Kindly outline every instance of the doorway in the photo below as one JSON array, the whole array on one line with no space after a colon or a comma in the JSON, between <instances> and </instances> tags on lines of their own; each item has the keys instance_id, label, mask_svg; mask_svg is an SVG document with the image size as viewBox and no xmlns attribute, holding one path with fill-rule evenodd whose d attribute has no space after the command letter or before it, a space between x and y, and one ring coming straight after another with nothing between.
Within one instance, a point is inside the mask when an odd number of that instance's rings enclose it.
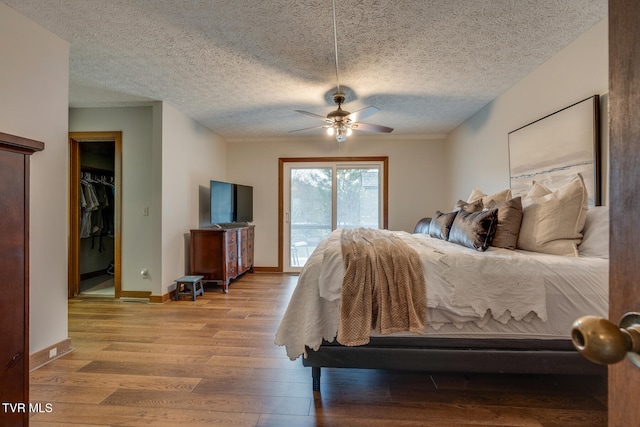
<instances>
[{"instance_id":1,"label":"doorway","mask_svg":"<svg viewBox=\"0 0 640 427\"><path fill-rule=\"evenodd\" d=\"M70 150L70 225L68 298L80 295L119 298L121 293L121 161L122 154L121 141L121 132L74 132L69 134Z\"/></svg>"}]
</instances>

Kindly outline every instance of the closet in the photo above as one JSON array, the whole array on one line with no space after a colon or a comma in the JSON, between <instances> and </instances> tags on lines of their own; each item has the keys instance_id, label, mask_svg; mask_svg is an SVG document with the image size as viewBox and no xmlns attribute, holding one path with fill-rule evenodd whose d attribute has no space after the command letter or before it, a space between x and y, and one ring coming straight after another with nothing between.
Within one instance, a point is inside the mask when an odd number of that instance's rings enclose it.
<instances>
[{"instance_id":1,"label":"closet","mask_svg":"<svg viewBox=\"0 0 640 427\"><path fill-rule=\"evenodd\" d=\"M68 297L72 298L80 294L120 298L121 294L121 225L122 131L105 132L69 132L69 180L70 186L69 197L70 221L69 258L69 276Z\"/></svg>"},{"instance_id":2,"label":"closet","mask_svg":"<svg viewBox=\"0 0 640 427\"><path fill-rule=\"evenodd\" d=\"M0 292L0 385L0 401L4 404L25 404L29 402L29 197L30 155L44 149L44 143L3 133L0 133L0 237ZM28 412L1 411L0 424L15 426L28 425Z\"/></svg>"},{"instance_id":3,"label":"closet","mask_svg":"<svg viewBox=\"0 0 640 427\"><path fill-rule=\"evenodd\" d=\"M80 167L78 208L80 209L80 232L79 258L78 262L80 277L79 293L84 295L105 296L115 296L114 280L115 270L114 240L115 236L115 182L114 177L115 161L114 141L92 141L80 143Z\"/></svg>"}]
</instances>

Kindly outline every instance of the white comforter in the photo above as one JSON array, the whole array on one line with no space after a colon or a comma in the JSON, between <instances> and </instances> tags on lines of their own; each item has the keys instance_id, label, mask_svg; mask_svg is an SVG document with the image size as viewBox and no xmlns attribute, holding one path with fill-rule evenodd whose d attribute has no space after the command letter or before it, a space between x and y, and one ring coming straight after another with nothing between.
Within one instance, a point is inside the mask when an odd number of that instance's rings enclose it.
<instances>
[{"instance_id":1,"label":"white comforter","mask_svg":"<svg viewBox=\"0 0 640 427\"><path fill-rule=\"evenodd\" d=\"M578 274L579 281L586 282L588 310L599 309L585 314L606 314L606 288L608 269L607 260L560 257L494 248L481 253L471 249L424 235L387 231L402 237L420 256L424 272L427 291L427 323L425 334L431 334L442 329L446 331L466 329L480 332L484 327L512 332L514 322L528 326L515 326L516 331L535 331L541 323L546 328L548 301L555 299L559 291L553 287L553 298L548 298L547 291L551 283L560 282L563 289L559 293L575 293L576 279L565 280L564 276ZM303 269L287 309L276 334L275 343L286 347L287 355L293 360L306 353L306 347L317 350L323 340L332 341L336 338L339 323L342 277L344 272L340 241L340 230L336 230L316 248ZM574 311L564 308L565 315L572 316ZM573 295L566 299L574 300ZM555 334L559 332L543 331Z\"/></svg>"}]
</instances>

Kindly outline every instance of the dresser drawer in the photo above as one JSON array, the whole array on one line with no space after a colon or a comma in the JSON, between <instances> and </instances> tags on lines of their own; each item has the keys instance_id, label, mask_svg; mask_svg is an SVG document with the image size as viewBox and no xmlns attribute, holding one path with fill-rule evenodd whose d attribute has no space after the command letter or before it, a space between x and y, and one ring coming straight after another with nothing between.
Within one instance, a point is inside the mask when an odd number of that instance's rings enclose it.
<instances>
[{"instance_id":1,"label":"dresser drawer","mask_svg":"<svg viewBox=\"0 0 640 427\"><path fill-rule=\"evenodd\" d=\"M237 268L237 264L234 259L234 261L232 262L227 262L226 267L226 273L227 279L232 279L237 277L238 272Z\"/></svg>"}]
</instances>

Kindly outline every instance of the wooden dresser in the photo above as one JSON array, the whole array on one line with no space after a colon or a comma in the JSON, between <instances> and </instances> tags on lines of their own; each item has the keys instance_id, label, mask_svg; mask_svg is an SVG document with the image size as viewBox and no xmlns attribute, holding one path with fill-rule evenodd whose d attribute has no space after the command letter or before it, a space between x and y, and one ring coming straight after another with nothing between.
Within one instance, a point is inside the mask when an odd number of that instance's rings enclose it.
<instances>
[{"instance_id":1,"label":"wooden dresser","mask_svg":"<svg viewBox=\"0 0 640 427\"><path fill-rule=\"evenodd\" d=\"M203 275L205 282L216 282L222 284L224 292L228 292L229 282L246 272L253 270L254 245L254 225L249 225L231 228L220 228L192 229L190 233L190 275Z\"/></svg>"},{"instance_id":2,"label":"wooden dresser","mask_svg":"<svg viewBox=\"0 0 640 427\"><path fill-rule=\"evenodd\" d=\"M7 134L0 133L0 278L0 343L0 402L13 405L11 410L8 406L0 409L0 425L13 426L28 426L29 384L29 199L30 155L45 148L43 143Z\"/></svg>"}]
</instances>

